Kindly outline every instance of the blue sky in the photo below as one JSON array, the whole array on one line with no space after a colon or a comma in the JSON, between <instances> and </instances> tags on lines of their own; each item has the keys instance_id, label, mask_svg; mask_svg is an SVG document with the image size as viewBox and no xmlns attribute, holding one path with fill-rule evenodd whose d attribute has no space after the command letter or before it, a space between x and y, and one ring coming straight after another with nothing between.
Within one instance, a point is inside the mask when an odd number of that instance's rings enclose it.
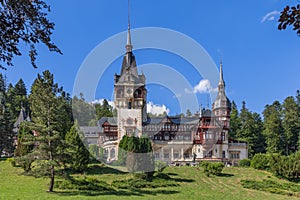
<instances>
[{"instance_id":1,"label":"blue sky","mask_svg":"<svg viewBox=\"0 0 300 200\"><path fill-rule=\"evenodd\" d=\"M291 30L277 31L279 13L284 7L287 1L271 0L260 1L256 0L247 1L229 0L224 1L172 0L131 0L131 29L146 27L162 27L180 32L194 39L205 49L217 66L222 56L227 96L241 107L241 103L244 99L248 108L253 111L261 113L266 104L270 104L276 99L281 101L288 96L294 96L297 89L300 89L300 67L298 62L300 53L300 38ZM107 1L101 0L76 1L64 0L62 1L49 1L52 10L49 17L56 24L52 40L60 47L64 54L63 56L53 53L49 53L46 48L41 45L39 49L38 64L41 66L37 69L32 68L27 56L18 57L14 62L15 66L3 72L7 77L8 82L16 83L22 77L30 91L31 84L38 74L47 69L54 73L56 81L68 92L72 93L75 77L82 63L92 50L99 44L115 34L126 31L127 27L127 0L113 0ZM202 77L196 74L190 63L174 54L153 49L134 50L138 65L144 65L148 63L158 63L172 67L185 76L193 87L198 84ZM164 105L170 110L170 114L180 113L179 102L174 93L165 87L153 84L148 86L148 100L160 105ZM113 74L120 72L121 58L118 58L109 66L100 82L94 98L98 99L107 98L112 100ZM197 99L205 107L208 101L209 95L197 93ZM298 1L288 1L293 5ZM120 51L125 51L124 47Z\"/></svg>"}]
</instances>

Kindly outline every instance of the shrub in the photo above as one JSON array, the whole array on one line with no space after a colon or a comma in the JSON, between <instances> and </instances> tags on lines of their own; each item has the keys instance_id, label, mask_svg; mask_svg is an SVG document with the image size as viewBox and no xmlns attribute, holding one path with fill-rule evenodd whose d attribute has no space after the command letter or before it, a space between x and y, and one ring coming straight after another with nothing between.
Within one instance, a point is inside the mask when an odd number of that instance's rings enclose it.
<instances>
[{"instance_id":1,"label":"shrub","mask_svg":"<svg viewBox=\"0 0 300 200\"><path fill-rule=\"evenodd\" d=\"M95 178L85 177L82 177L78 178L74 178L68 179L56 180L55 183L56 187L60 189L67 189L86 190L92 190L90 191L97 190L95 191L104 190L110 190L111 188L106 182L99 180Z\"/></svg>"},{"instance_id":2,"label":"shrub","mask_svg":"<svg viewBox=\"0 0 300 200\"><path fill-rule=\"evenodd\" d=\"M258 153L260 154L255 154L255 155L251 161L251 162L250 166L255 169L264 170L269 170L270 168L270 155L266 154L264 154Z\"/></svg>"},{"instance_id":3,"label":"shrub","mask_svg":"<svg viewBox=\"0 0 300 200\"><path fill-rule=\"evenodd\" d=\"M205 161L200 163L200 166L204 168L204 172L207 176L214 175L220 175L224 167L224 164L220 162L213 163L207 162L206 163Z\"/></svg>"},{"instance_id":4,"label":"shrub","mask_svg":"<svg viewBox=\"0 0 300 200\"><path fill-rule=\"evenodd\" d=\"M263 179L265 180L260 181L254 180L242 180L240 181L242 186L245 188L249 189L253 189L273 193L292 196L297 196L299 195L300 187L298 184L288 182L286 183L281 183L276 181Z\"/></svg>"},{"instance_id":5,"label":"shrub","mask_svg":"<svg viewBox=\"0 0 300 200\"><path fill-rule=\"evenodd\" d=\"M11 158L7 158L6 162L7 160L7 162L12 163L10 164L14 167L16 167L16 162L14 158L12 156Z\"/></svg>"},{"instance_id":6,"label":"shrub","mask_svg":"<svg viewBox=\"0 0 300 200\"><path fill-rule=\"evenodd\" d=\"M293 181L298 181L300 177L300 151L287 156L280 155L278 154L274 154L270 156L270 164L271 172L276 176L287 179Z\"/></svg>"},{"instance_id":7,"label":"shrub","mask_svg":"<svg viewBox=\"0 0 300 200\"><path fill-rule=\"evenodd\" d=\"M238 165L241 167L249 167L251 163L250 159L243 159L239 161Z\"/></svg>"},{"instance_id":8,"label":"shrub","mask_svg":"<svg viewBox=\"0 0 300 200\"><path fill-rule=\"evenodd\" d=\"M155 161L155 167L159 173L163 172L163 170L167 167L167 163L162 161Z\"/></svg>"}]
</instances>

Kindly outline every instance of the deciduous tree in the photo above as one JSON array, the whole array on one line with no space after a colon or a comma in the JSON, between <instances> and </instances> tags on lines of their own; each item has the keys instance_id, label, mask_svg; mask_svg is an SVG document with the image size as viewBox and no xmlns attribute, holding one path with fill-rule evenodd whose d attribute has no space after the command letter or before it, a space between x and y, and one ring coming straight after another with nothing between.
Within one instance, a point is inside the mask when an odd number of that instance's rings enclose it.
<instances>
[{"instance_id":1,"label":"deciduous tree","mask_svg":"<svg viewBox=\"0 0 300 200\"><path fill-rule=\"evenodd\" d=\"M296 31L297 35L300 36L300 4L295 5L297 6L291 6L293 7L287 6L281 11L280 19L279 17L278 23L279 21L278 29L281 30L285 30L288 26L292 26L294 31Z\"/></svg>"},{"instance_id":2,"label":"deciduous tree","mask_svg":"<svg viewBox=\"0 0 300 200\"><path fill-rule=\"evenodd\" d=\"M283 118L282 122L284 131L285 138L284 136L285 142L284 140L285 146L285 151L286 155L290 155L289 154L294 152L298 149L297 146L298 140L300 133L300 114L298 110L298 106L294 98L295 97L290 96L285 99L282 105L282 110Z\"/></svg>"},{"instance_id":3,"label":"deciduous tree","mask_svg":"<svg viewBox=\"0 0 300 200\"><path fill-rule=\"evenodd\" d=\"M22 43L26 44L29 48L29 56L33 67L37 68L36 62L36 58L37 54L36 45L40 43L44 44L51 51L61 53L60 49L51 41L51 36L54 29L54 24L48 20L47 16L50 11L50 6L41 0L0 0L0 39L1 37L0 46L0 68L5 69L9 66L13 66L13 58L16 56L21 56L22 54L18 44Z\"/></svg>"}]
</instances>

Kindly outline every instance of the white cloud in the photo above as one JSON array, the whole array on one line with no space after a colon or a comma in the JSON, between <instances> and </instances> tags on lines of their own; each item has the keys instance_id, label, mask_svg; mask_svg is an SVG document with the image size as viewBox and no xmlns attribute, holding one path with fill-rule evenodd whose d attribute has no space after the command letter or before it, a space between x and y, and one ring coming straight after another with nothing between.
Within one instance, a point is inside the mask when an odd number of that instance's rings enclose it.
<instances>
[{"instance_id":1,"label":"white cloud","mask_svg":"<svg viewBox=\"0 0 300 200\"><path fill-rule=\"evenodd\" d=\"M216 92L217 90L217 88L213 88L209 80L205 79L201 80L200 80L198 84L193 88L193 93L205 93ZM192 92L187 89L184 90L188 93L190 93Z\"/></svg>"},{"instance_id":2,"label":"white cloud","mask_svg":"<svg viewBox=\"0 0 300 200\"><path fill-rule=\"evenodd\" d=\"M93 104L103 104L104 99L97 99L91 102ZM109 105L113 107L114 108L115 108L114 101L107 100Z\"/></svg>"},{"instance_id":3,"label":"white cloud","mask_svg":"<svg viewBox=\"0 0 300 200\"><path fill-rule=\"evenodd\" d=\"M164 113L165 111L168 115L170 111L165 105L160 105L154 104L154 103L150 101L150 102L147 103L147 112L155 115L159 115Z\"/></svg>"},{"instance_id":4,"label":"white cloud","mask_svg":"<svg viewBox=\"0 0 300 200\"><path fill-rule=\"evenodd\" d=\"M168 115L170 111L165 105L161 105L155 104L151 101L147 103L147 112L152 114L155 115L159 115L164 113L165 111ZM93 104L103 104L104 99L97 99L91 102ZM108 101L109 105L111 105L114 109L115 107L114 102L109 100Z\"/></svg>"},{"instance_id":5,"label":"white cloud","mask_svg":"<svg viewBox=\"0 0 300 200\"><path fill-rule=\"evenodd\" d=\"M261 23L265 22L266 21L273 21L275 18L275 16L280 14L280 12L275 10L273 11L268 13L262 18Z\"/></svg>"}]
</instances>

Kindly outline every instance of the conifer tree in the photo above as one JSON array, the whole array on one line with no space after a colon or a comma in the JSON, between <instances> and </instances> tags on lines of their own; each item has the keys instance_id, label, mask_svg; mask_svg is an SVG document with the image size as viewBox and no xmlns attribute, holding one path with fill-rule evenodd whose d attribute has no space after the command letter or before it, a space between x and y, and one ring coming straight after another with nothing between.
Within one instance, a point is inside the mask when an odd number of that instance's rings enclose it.
<instances>
[{"instance_id":1,"label":"conifer tree","mask_svg":"<svg viewBox=\"0 0 300 200\"><path fill-rule=\"evenodd\" d=\"M284 149L284 130L282 124L282 116L281 112L282 108L280 103L278 102L280 101L276 101L271 105L266 105L264 111L263 110L264 122L264 128L263 132L266 139L267 148L266 149L268 153L283 153Z\"/></svg>"},{"instance_id":2,"label":"conifer tree","mask_svg":"<svg viewBox=\"0 0 300 200\"><path fill-rule=\"evenodd\" d=\"M11 118L11 114L6 104L6 88L5 81L1 73L0 76L0 155L4 151L9 154L11 154L13 151L13 144L14 140L13 129L13 124Z\"/></svg>"},{"instance_id":3,"label":"conifer tree","mask_svg":"<svg viewBox=\"0 0 300 200\"><path fill-rule=\"evenodd\" d=\"M12 84L9 84L7 91L7 105L12 115L12 119L15 120L17 119L21 109L22 109L22 106L28 113L29 109L29 105L28 103L27 92L26 87L24 82L21 78L16 84L14 87Z\"/></svg>"},{"instance_id":4,"label":"conifer tree","mask_svg":"<svg viewBox=\"0 0 300 200\"><path fill-rule=\"evenodd\" d=\"M121 151L123 157L122 159L126 159L126 165L129 172L142 172L146 174L147 179L151 179L153 175L154 169L154 163L152 146L151 142L149 138L141 137L129 136L125 135L122 139L119 144L119 156ZM125 151L126 153L123 152Z\"/></svg>"},{"instance_id":5,"label":"conifer tree","mask_svg":"<svg viewBox=\"0 0 300 200\"><path fill-rule=\"evenodd\" d=\"M233 100L231 106L230 120L230 124L229 137L232 139L237 139L238 132L240 128L241 125L240 124L239 114L236 103Z\"/></svg>"},{"instance_id":6,"label":"conifer tree","mask_svg":"<svg viewBox=\"0 0 300 200\"><path fill-rule=\"evenodd\" d=\"M88 146L85 141L83 133L79 130L78 123L76 120L74 124L71 128L70 131L67 132L66 136L66 140L69 145L70 145L69 150L70 148L71 157L70 161L71 167L77 171L82 172L86 170L88 166L89 160L90 155L88 150L87 149Z\"/></svg>"},{"instance_id":7,"label":"conifer tree","mask_svg":"<svg viewBox=\"0 0 300 200\"><path fill-rule=\"evenodd\" d=\"M42 75L38 74L37 78L34 82L31 88L31 93L29 97L31 108L32 123L27 126L34 132L34 140L35 146L31 153L26 155L25 159L29 156L35 158L35 167L31 174L38 176L45 176L50 178L49 191L53 191L55 177L61 170L66 160L69 156L67 151L67 145L64 139L65 133L59 132L63 130L62 127L66 124L65 120L69 121L69 119L65 119L60 116L65 116L65 110L60 109L63 102L60 99L62 93L62 89L58 87L58 85L54 83L54 76L48 71L44 71Z\"/></svg>"}]
</instances>

